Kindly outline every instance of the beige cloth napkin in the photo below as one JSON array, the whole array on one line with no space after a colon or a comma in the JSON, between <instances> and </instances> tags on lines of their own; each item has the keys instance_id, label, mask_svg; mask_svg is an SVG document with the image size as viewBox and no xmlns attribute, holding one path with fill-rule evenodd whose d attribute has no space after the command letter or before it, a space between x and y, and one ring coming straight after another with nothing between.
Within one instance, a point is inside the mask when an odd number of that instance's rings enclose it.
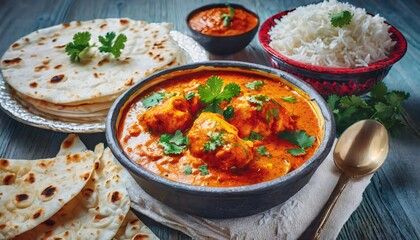
<instances>
[{"instance_id":1,"label":"beige cloth napkin","mask_svg":"<svg viewBox=\"0 0 420 240\"><path fill-rule=\"evenodd\" d=\"M219 220L209 219L193 216L177 211L161 203L153 198L140 188L133 178L127 173L128 190L132 203L132 208L153 219L158 222L180 231L196 239L297 239L306 229L322 208L329 197L338 180L340 173L335 166L332 159L332 154L331 152L314 174L308 184L295 195L283 204L261 213L246 217L240 218ZM362 194L369 183L372 175L358 179L352 179L344 190L322 232L321 239L335 239L338 235L341 228L358 206L362 200Z\"/></svg>"}]
</instances>

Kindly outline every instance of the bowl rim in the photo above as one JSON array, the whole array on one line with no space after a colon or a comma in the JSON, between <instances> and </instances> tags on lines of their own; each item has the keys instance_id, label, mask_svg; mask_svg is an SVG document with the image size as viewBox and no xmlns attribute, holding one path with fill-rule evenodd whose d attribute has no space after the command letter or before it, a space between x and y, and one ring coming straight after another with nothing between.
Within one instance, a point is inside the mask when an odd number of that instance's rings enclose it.
<instances>
[{"instance_id":1,"label":"bowl rim","mask_svg":"<svg viewBox=\"0 0 420 240\"><path fill-rule=\"evenodd\" d=\"M392 65L401 59L405 54L407 50L407 41L402 33L392 25L385 20L385 24L389 25L388 31L391 35L392 40L396 42L391 53L391 57L380 60L363 67L349 68L335 68L315 65L299 62L289 58L269 46L270 38L268 33L274 25L273 26L274 20L278 20L289 13L295 10L296 8L295 8L277 13L265 20L262 24L258 33L258 37L260 44L265 51L272 57L294 67L317 73L337 75L346 74L359 74L372 72ZM370 13L366 13L371 15Z\"/></svg>"},{"instance_id":2,"label":"bowl rim","mask_svg":"<svg viewBox=\"0 0 420 240\"><path fill-rule=\"evenodd\" d=\"M278 186L292 181L296 176L310 174L313 168L317 168L322 163L329 153L334 142L335 136L335 122L331 111L324 99L314 88L307 83L293 75L280 70L257 64L237 61L208 61L202 62L192 63L164 70L151 75L142 81L138 82L117 98L111 107L106 120L106 129L105 134L108 145L115 156L120 163L131 172L140 177L164 186L168 187L173 190L185 192L192 192L203 195L211 193L215 196L241 196L244 194L260 194L274 189ZM117 137L117 120L120 112L125 112L123 108L127 102L139 95L138 89L145 90L154 85L150 85L144 89L141 88L155 79L167 74L174 72L194 69L204 66L210 68L225 69L240 69L253 70L276 75L284 79L306 93L311 100L318 105L320 117L324 117L324 138L314 155L298 168L281 177L268 181L250 185L230 187L219 187L197 186L184 183L178 182L165 178L146 169L136 163L127 156L120 146Z\"/></svg>"},{"instance_id":3,"label":"bowl rim","mask_svg":"<svg viewBox=\"0 0 420 240\"><path fill-rule=\"evenodd\" d=\"M250 10L242 5L235 3L229 3L230 6L241 9L253 15L257 18L257 22L256 26L250 29L250 30L240 34L225 36L216 36L205 34L202 33L192 28L189 23L190 18L200 11L206 10L218 7L225 7L227 3L211 3L213 4L209 4L196 8L189 12L189 13L185 19L187 27L193 32L201 36L209 37L217 39L223 39L231 37L236 37L243 36L250 33L256 29L258 29L260 24L260 19L258 15L254 12Z\"/></svg>"}]
</instances>

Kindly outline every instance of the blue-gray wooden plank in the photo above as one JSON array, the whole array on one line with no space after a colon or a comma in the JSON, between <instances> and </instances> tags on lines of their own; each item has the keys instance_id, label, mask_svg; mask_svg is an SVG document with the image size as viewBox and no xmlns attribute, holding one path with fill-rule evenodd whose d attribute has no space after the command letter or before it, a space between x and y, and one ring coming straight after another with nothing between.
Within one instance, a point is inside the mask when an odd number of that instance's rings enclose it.
<instances>
[{"instance_id":1,"label":"blue-gray wooden plank","mask_svg":"<svg viewBox=\"0 0 420 240\"><path fill-rule=\"evenodd\" d=\"M363 201L342 229L338 239L420 239L420 138L410 129L404 127L400 136L393 136L391 140L391 151L385 164L374 176L364 195ZM164 1L144 0L94 0L90 1L78 0L0 0L0 55L16 40L37 29L75 20L85 20L110 17L125 17L152 22L172 21L176 30L189 34L185 22L185 18L189 11L204 4L224 1L196 0L168 0ZM378 13L401 31L408 40L408 50L404 58L392 68L385 80L389 88L410 92L411 96L405 105L410 115L420 126L420 1L416 0L399 1L383 0L351 0L350 3L367 9L370 13ZM61 141L65 138L66 134L39 129L21 124L0 111L0 157L30 159L54 156ZM242 4L258 13L262 22L273 14L284 10L320 1L308 0L238 1L229 2ZM222 59L246 61L268 65L270 64L256 37L247 48L241 52L230 56L221 57L212 55L210 59ZM189 239L185 235L142 216L148 226L162 239ZM105 141L104 134L82 134L81 139L92 149L96 143Z\"/></svg>"}]
</instances>

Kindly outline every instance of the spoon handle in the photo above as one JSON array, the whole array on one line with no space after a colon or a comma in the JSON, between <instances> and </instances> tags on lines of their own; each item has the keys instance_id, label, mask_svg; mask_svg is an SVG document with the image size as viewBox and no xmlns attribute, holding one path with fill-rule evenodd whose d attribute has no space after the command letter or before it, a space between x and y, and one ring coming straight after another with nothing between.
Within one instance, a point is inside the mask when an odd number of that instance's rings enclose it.
<instances>
[{"instance_id":1,"label":"spoon handle","mask_svg":"<svg viewBox=\"0 0 420 240\"><path fill-rule=\"evenodd\" d=\"M320 213L313 221L308 228L302 235L299 239L319 239L322 230L335 205L338 199L348 182L350 178L346 175L345 174L341 174L339 179L335 187Z\"/></svg>"}]
</instances>

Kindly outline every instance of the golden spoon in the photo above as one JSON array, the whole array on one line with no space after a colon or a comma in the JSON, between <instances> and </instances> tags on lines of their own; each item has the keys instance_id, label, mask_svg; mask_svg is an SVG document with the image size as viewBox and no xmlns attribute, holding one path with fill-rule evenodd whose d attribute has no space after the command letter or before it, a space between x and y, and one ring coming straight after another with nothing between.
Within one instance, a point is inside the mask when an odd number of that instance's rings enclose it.
<instances>
[{"instance_id":1,"label":"golden spoon","mask_svg":"<svg viewBox=\"0 0 420 240\"><path fill-rule=\"evenodd\" d=\"M320 234L338 199L349 180L352 178L365 176L374 172L383 164L387 156L389 147L389 139L387 131L381 123L373 120L362 120L352 125L347 129L343 133L338 140L333 153L333 157L335 164L342 172L338 182L321 212L322 213L321 218L315 219L311 225L318 228L311 227L316 230L312 238L319 239ZM301 237L307 239L307 231Z\"/></svg>"}]
</instances>

